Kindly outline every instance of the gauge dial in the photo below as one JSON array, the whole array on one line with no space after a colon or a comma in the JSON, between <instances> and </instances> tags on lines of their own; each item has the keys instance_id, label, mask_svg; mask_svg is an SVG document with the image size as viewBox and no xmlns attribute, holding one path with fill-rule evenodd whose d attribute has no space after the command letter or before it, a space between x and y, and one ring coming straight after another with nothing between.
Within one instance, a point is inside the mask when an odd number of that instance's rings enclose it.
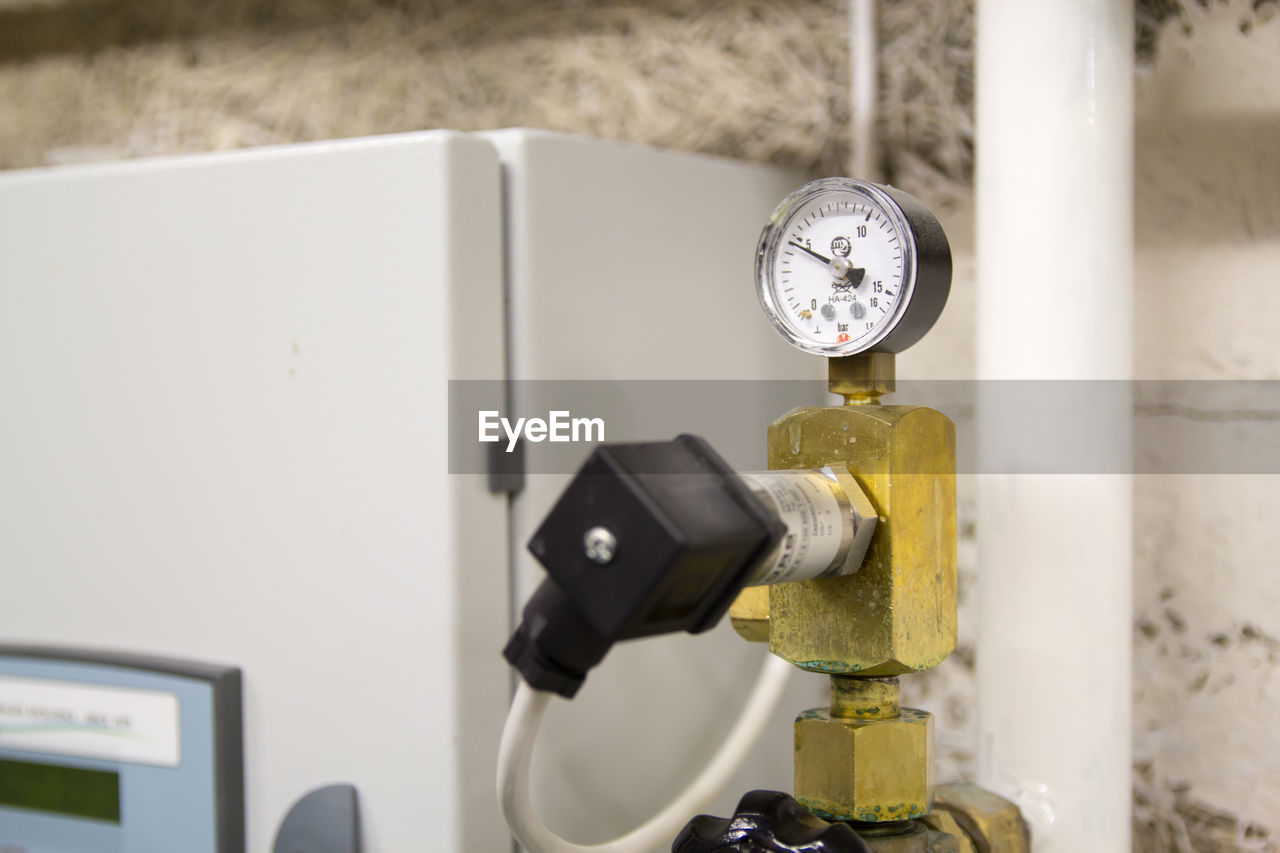
<instances>
[{"instance_id":1,"label":"gauge dial","mask_svg":"<svg viewBox=\"0 0 1280 853\"><path fill-rule=\"evenodd\" d=\"M828 178L801 187L781 202L760 238L756 262L759 293L764 310L784 338L802 350L829 356L843 356L871 350L897 352L918 340L935 322L949 293L951 266L949 246L939 223L922 203L899 190L846 178Z\"/></svg>"}]
</instances>

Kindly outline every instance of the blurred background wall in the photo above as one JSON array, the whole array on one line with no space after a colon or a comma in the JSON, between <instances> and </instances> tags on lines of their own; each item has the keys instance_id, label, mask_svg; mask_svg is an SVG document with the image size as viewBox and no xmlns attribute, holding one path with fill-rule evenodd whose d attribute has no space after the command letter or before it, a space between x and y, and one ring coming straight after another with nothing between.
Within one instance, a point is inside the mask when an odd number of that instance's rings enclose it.
<instances>
[{"instance_id":1,"label":"blurred background wall","mask_svg":"<svg viewBox=\"0 0 1280 853\"><path fill-rule=\"evenodd\" d=\"M850 160L849 13L846 0L530 0L0 0L0 169L224 149L442 127L464 130L529 126L804 168L815 175L845 173ZM1280 851L1280 489L1272 476L1152 476L1136 478L1135 695L1135 845L1139 850ZM1280 17L1275 0L1142 0L1137 7L1137 377L1280 379ZM883 0L879 5L879 175L925 198L940 211L957 251L957 281L940 329L903 360L902 375L965 378L973 376L973 0ZM938 712L943 777L967 774L974 760L972 595L964 596L961 648L944 667L907 685L915 700ZM962 483L962 594L971 591L980 564L970 483Z\"/></svg>"},{"instance_id":2,"label":"blurred background wall","mask_svg":"<svg viewBox=\"0 0 1280 853\"><path fill-rule=\"evenodd\" d=\"M848 14L846 0L658 0L620 4L585 0L208 0L0 0L0 168L209 150L440 127L462 130L530 126L807 168L815 173L839 173L849 157ZM895 173L963 192L971 171L972 2L885 3L881 14L883 98L894 105L881 122L886 163Z\"/></svg>"}]
</instances>

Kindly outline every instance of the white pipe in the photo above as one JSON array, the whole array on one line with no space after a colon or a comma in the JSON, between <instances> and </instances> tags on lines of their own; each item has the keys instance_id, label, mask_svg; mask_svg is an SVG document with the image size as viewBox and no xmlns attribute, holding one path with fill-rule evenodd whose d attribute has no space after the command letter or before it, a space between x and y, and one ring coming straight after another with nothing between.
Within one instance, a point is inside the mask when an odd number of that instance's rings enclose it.
<instances>
[{"instance_id":1,"label":"white pipe","mask_svg":"<svg viewBox=\"0 0 1280 853\"><path fill-rule=\"evenodd\" d=\"M978 0L977 144L978 375L982 379L1131 379L1132 365L1133 2L1126 0ZM1076 473L1065 476L983 475L978 483L979 579L978 695L981 738L979 782L1019 802L1031 824L1037 853L1130 849L1130 652L1132 549L1132 482L1128 476ZM1050 433L1013 427L1021 397L1004 384L984 382L979 397L979 457L983 472L1015 470L1017 461L1044 454ZM1127 384L1111 383L1104 398L1063 412L1072 435L1083 435L1118 467L1129 453L1132 412Z\"/></svg>"},{"instance_id":2,"label":"white pipe","mask_svg":"<svg viewBox=\"0 0 1280 853\"><path fill-rule=\"evenodd\" d=\"M850 0L850 114L852 155L851 160L851 177L873 181L878 180L876 134L875 126L878 96L878 78L876 12L875 0Z\"/></svg>"}]
</instances>

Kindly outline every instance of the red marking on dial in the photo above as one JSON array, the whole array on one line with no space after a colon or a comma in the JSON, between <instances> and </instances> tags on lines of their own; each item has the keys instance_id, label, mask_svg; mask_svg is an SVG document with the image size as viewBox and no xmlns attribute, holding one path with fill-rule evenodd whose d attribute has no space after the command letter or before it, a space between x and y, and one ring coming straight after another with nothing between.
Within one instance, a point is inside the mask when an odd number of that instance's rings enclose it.
<instances>
[{"instance_id":1,"label":"red marking on dial","mask_svg":"<svg viewBox=\"0 0 1280 853\"><path fill-rule=\"evenodd\" d=\"M840 333L837 338L837 343L842 343L850 341L850 335L846 333Z\"/></svg>"}]
</instances>

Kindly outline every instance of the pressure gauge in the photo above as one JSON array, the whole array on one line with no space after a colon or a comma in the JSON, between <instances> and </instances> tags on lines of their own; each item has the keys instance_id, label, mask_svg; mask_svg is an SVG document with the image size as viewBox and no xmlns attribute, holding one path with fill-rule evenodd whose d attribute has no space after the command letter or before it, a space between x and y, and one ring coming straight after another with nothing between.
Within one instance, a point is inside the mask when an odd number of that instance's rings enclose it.
<instances>
[{"instance_id":1,"label":"pressure gauge","mask_svg":"<svg viewBox=\"0 0 1280 853\"><path fill-rule=\"evenodd\" d=\"M763 231L757 250L756 270L761 306L785 340L805 351L830 357L846 356L868 351L899 352L919 340L938 319L950 291L951 259L948 241L936 217L919 200L897 189L848 178L826 178L802 186L784 199Z\"/></svg>"}]
</instances>

